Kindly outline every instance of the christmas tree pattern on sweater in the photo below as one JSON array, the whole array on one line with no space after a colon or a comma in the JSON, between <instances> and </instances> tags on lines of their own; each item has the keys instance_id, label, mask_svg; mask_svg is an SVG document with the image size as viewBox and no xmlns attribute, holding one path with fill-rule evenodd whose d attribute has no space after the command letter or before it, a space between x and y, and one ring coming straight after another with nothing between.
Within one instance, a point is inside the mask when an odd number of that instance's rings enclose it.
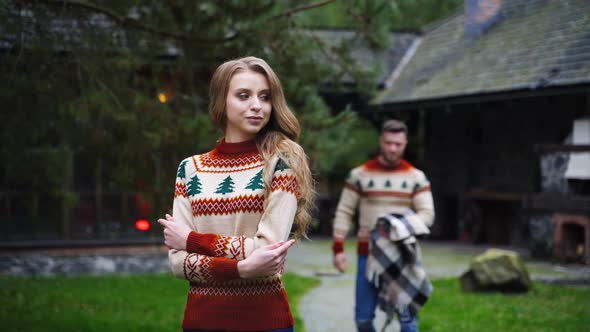
<instances>
[{"instance_id":1,"label":"christmas tree pattern on sweater","mask_svg":"<svg viewBox=\"0 0 590 332\"><path fill-rule=\"evenodd\" d=\"M263 189L264 187L262 176L263 171L261 169L249 182L245 189L249 189L253 191L257 190L258 189Z\"/></svg>"},{"instance_id":2,"label":"christmas tree pattern on sweater","mask_svg":"<svg viewBox=\"0 0 590 332\"><path fill-rule=\"evenodd\" d=\"M215 193L221 194L223 195L234 192L234 183L231 177L232 176L228 176L222 181L224 182L220 183Z\"/></svg>"}]
</instances>

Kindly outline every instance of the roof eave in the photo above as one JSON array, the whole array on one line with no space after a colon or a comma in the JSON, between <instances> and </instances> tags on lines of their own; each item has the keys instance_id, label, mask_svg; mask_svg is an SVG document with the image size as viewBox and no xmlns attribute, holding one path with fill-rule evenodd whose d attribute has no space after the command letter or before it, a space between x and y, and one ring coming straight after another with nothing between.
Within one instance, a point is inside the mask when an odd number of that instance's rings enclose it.
<instances>
[{"instance_id":1,"label":"roof eave","mask_svg":"<svg viewBox=\"0 0 590 332\"><path fill-rule=\"evenodd\" d=\"M529 98L543 96L549 96L565 94L590 93L590 81L577 84L545 87L538 89L522 89L501 91L485 93L478 93L466 95L460 95L439 97L416 100L393 102L383 102L385 103L372 102L368 105L371 112L383 113L395 111L408 111L464 104L469 104L496 101L502 101L514 99Z\"/></svg>"}]
</instances>

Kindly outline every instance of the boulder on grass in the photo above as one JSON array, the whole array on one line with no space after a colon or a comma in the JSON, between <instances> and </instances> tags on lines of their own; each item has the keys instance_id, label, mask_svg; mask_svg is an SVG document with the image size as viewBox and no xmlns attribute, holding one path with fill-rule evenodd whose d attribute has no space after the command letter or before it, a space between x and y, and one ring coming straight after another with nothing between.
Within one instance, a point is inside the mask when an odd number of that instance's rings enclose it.
<instances>
[{"instance_id":1,"label":"boulder on grass","mask_svg":"<svg viewBox=\"0 0 590 332\"><path fill-rule=\"evenodd\" d=\"M496 249L489 249L472 260L467 271L461 275L460 279L461 285L464 291L491 291L514 292L527 292L532 284L526 267L517 253L511 251Z\"/></svg>"}]
</instances>

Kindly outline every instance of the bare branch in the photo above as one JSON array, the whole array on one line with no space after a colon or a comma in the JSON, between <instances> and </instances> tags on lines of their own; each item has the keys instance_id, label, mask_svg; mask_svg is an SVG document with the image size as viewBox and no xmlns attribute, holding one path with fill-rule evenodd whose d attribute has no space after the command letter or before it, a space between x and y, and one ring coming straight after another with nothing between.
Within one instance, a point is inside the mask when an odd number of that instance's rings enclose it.
<instances>
[{"instance_id":1,"label":"bare branch","mask_svg":"<svg viewBox=\"0 0 590 332\"><path fill-rule=\"evenodd\" d=\"M273 17L274 18L272 19L281 17L290 16L298 12L307 10L312 9L323 6L335 1L336 0L324 0L326 1L321 1L316 3L312 3L307 5L304 5L287 10L284 12Z\"/></svg>"},{"instance_id":2,"label":"bare branch","mask_svg":"<svg viewBox=\"0 0 590 332\"><path fill-rule=\"evenodd\" d=\"M318 48L325 57L327 59L332 63L336 63L344 73L349 73L347 74L351 75L354 79L356 71L349 65L338 56L334 54L328 50L329 47L325 43L325 42L312 32L308 32L308 36L309 36L314 40L318 47Z\"/></svg>"},{"instance_id":3,"label":"bare branch","mask_svg":"<svg viewBox=\"0 0 590 332\"><path fill-rule=\"evenodd\" d=\"M143 23L136 19L122 15L108 8L100 6L90 2L75 0L39 0L35 1L27 0L21 0L20 3L33 5L40 2L52 5L59 5L71 7L76 7L95 12L100 13L105 15L123 27L130 27L149 32L160 36L167 37L179 40L190 41L205 44L212 44L229 42L237 37L237 33L235 33L231 36L217 39L204 39L185 34L162 30L156 28L152 26Z\"/></svg>"}]
</instances>

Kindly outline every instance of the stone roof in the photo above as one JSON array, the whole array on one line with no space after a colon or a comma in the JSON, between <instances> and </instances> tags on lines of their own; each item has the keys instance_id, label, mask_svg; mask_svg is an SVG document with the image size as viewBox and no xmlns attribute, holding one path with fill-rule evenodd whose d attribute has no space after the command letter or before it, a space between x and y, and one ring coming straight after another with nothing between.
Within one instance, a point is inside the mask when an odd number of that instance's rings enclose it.
<instances>
[{"instance_id":1,"label":"stone roof","mask_svg":"<svg viewBox=\"0 0 590 332\"><path fill-rule=\"evenodd\" d=\"M389 35L388 46L383 50L373 50L360 38L356 38L357 32L353 30L337 29L316 29L309 31L320 39L330 53L339 48L343 42L348 43L349 55L363 70L369 71L373 70L377 72L377 80L376 85L382 84L396 68L412 44L418 37L417 33L407 32L391 32ZM341 83L354 84L353 78L349 75L344 75L340 80ZM318 55L321 59L325 56Z\"/></svg>"},{"instance_id":2,"label":"stone roof","mask_svg":"<svg viewBox=\"0 0 590 332\"><path fill-rule=\"evenodd\" d=\"M418 48L397 79L393 80L388 88L377 95L372 104L376 105L402 103L520 90L529 90L590 83L590 0L505 0L499 14L499 19L482 34L474 38L464 35L464 13L459 13L430 27L425 33Z\"/></svg>"},{"instance_id":3,"label":"stone roof","mask_svg":"<svg viewBox=\"0 0 590 332\"><path fill-rule=\"evenodd\" d=\"M12 49L17 45L25 47L32 47L36 44L40 44L57 52L74 50L91 52L108 50L117 52L128 51L148 53L153 51L156 46L150 44L139 30L123 29L109 17L100 13L86 13L82 14L75 12L57 10L38 5L28 8L20 8L15 5L9 5L4 8L0 8L0 21L7 24L0 24L0 52ZM156 52L161 56L181 56L182 50L176 47L172 40L161 40L161 45L157 45ZM131 10L127 17L134 17Z\"/></svg>"}]
</instances>

